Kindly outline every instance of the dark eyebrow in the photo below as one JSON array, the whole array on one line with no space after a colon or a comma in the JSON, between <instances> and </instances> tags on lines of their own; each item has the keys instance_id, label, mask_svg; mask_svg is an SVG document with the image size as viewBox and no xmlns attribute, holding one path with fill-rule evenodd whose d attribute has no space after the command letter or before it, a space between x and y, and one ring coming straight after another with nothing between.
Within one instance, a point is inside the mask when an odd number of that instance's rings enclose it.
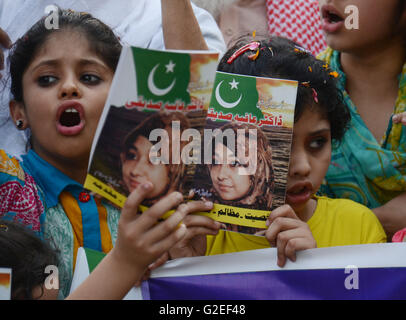
<instances>
[{"instance_id":1,"label":"dark eyebrow","mask_svg":"<svg viewBox=\"0 0 406 320\"><path fill-rule=\"evenodd\" d=\"M110 69L109 68L109 67L103 63L99 62L101 61L90 59L81 59L79 63L81 66L85 66L92 65L101 67Z\"/></svg>"},{"instance_id":2,"label":"dark eyebrow","mask_svg":"<svg viewBox=\"0 0 406 320\"><path fill-rule=\"evenodd\" d=\"M50 66L55 67L59 65L59 64L58 60L46 60L42 61L38 64L32 69L33 72L37 69L43 66Z\"/></svg>"},{"instance_id":3,"label":"dark eyebrow","mask_svg":"<svg viewBox=\"0 0 406 320\"><path fill-rule=\"evenodd\" d=\"M313 136L322 134L326 133L330 133L331 131L331 129L329 128L322 128L324 129L320 129L309 133L309 136Z\"/></svg>"},{"instance_id":4,"label":"dark eyebrow","mask_svg":"<svg viewBox=\"0 0 406 320\"><path fill-rule=\"evenodd\" d=\"M109 69L109 67L103 63L99 62L98 60L90 59L82 59L79 61L79 65L82 67L87 66L92 66L101 67L105 69ZM42 61L31 70L34 71L39 68L43 66L48 66L55 67L59 66L61 62L60 61L59 59L48 59L50 60L46 60Z\"/></svg>"}]
</instances>

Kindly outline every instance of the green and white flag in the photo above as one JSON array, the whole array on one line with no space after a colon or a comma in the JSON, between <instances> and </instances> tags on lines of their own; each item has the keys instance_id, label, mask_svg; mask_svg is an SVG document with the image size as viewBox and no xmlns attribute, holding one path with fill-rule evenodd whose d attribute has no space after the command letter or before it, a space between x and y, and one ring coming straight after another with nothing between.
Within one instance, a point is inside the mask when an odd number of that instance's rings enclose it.
<instances>
[{"instance_id":1,"label":"green and white flag","mask_svg":"<svg viewBox=\"0 0 406 320\"><path fill-rule=\"evenodd\" d=\"M210 106L212 108L217 112L221 112L224 114L231 114L234 116L238 115L241 116L245 116L247 112L256 117L258 121L264 118L263 114L258 106L259 95L257 89L257 82L255 77L241 76L241 75L217 72L213 89Z\"/></svg>"},{"instance_id":2,"label":"green and white flag","mask_svg":"<svg viewBox=\"0 0 406 320\"><path fill-rule=\"evenodd\" d=\"M190 96L188 91L188 87L190 79L190 66L191 58L189 54L175 53L149 50L132 47L134 59L137 83L138 96L153 102L174 103L180 99L186 105L190 103Z\"/></svg>"}]
</instances>

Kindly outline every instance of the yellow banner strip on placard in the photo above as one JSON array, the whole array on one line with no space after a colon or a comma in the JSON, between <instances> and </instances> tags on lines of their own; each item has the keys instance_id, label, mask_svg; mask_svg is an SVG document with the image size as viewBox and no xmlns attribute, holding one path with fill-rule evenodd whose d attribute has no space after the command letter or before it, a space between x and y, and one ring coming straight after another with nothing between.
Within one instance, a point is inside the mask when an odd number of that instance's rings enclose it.
<instances>
[{"instance_id":1,"label":"yellow banner strip on placard","mask_svg":"<svg viewBox=\"0 0 406 320\"><path fill-rule=\"evenodd\" d=\"M214 204L214 208L209 212L192 213L201 215L206 216L220 222L233 224L242 226L266 229L266 221L271 211L256 210L244 208L230 206L219 204ZM168 218L176 210L172 210L163 215L163 219ZM140 206L140 211L145 212L149 208L145 206Z\"/></svg>"},{"instance_id":2,"label":"yellow banner strip on placard","mask_svg":"<svg viewBox=\"0 0 406 320\"><path fill-rule=\"evenodd\" d=\"M215 204L212 210L208 212L193 213L206 216L220 222L232 224L249 227L265 229L266 227L266 221L271 211L257 210L237 207L219 204ZM115 190L90 174L88 174L85 182L84 187L99 194L120 207L123 207L127 197ZM176 210L171 210L164 214L163 219L167 218ZM149 209L148 207L140 205L139 208L142 213Z\"/></svg>"},{"instance_id":3,"label":"yellow banner strip on placard","mask_svg":"<svg viewBox=\"0 0 406 320\"><path fill-rule=\"evenodd\" d=\"M266 227L266 221L271 211L257 210L251 209L231 206L219 204L214 204L214 208L209 212L202 212L198 214L210 217L214 220L221 222L226 223L249 227L265 229Z\"/></svg>"},{"instance_id":4,"label":"yellow banner strip on placard","mask_svg":"<svg viewBox=\"0 0 406 320\"><path fill-rule=\"evenodd\" d=\"M86 181L85 179L84 187L89 190L93 191L99 194L109 200L113 203L120 207L123 207L125 202L127 198L126 196L116 191L112 188L90 174L87 174Z\"/></svg>"}]
</instances>

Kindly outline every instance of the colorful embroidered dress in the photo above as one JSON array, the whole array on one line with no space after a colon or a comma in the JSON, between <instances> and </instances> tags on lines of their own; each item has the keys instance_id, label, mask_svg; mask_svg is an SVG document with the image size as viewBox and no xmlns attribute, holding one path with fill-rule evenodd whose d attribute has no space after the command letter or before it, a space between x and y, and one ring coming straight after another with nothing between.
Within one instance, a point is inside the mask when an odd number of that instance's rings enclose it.
<instances>
[{"instance_id":1,"label":"colorful embroidered dress","mask_svg":"<svg viewBox=\"0 0 406 320\"><path fill-rule=\"evenodd\" d=\"M345 102L351 113L351 121L350 128L346 133L341 144L333 148L332 161L326 176L326 182L319 192L335 198L348 198L363 204L373 209L380 206L406 191L406 128L401 124L393 124L389 118L387 131L381 142L377 141L367 127L345 89L346 85L346 76L342 70L340 62L340 53L329 48L318 57L329 63L330 67L340 73L339 86L344 95ZM394 114L405 112L406 106L406 62L399 77L399 91L398 98L394 107Z\"/></svg>"},{"instance_id":2,"label":"colorful embroidered dress","mask_svg":"<svg viewBox=\"0 0 406 320\"><path fill-rule=\"evenodd\" d=\"M105 252L111 251L117 236L117 227L120 211L105 202L95 198L83 190L83 186L71 179L41 158L32 150L24 156L22 162L8 156L4 151L0 150L0 218L20 221L31 228L46 240L50 241L59 250L60 256L59 274L60 288L60 298L66 297L69 293L75 262L77 250L81 246Z\"/></svg>"}]
</instances>

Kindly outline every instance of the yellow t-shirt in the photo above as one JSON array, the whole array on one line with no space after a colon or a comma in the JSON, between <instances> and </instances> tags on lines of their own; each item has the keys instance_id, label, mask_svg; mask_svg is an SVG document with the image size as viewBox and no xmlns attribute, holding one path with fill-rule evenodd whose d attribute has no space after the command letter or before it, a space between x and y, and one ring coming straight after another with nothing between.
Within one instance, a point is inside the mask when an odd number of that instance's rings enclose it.
<instances>
[{"instance_id":1,"label":"yellow t-shirt","mask_svg":"<svg viewBox=\"0 0 406 320\"><path fill-rule=\"evenodd\" d=\"M317 205L315 212L308 222L309 227L317 243L317 247L326 247L386 242L386 235L380 223L373 212L365 206L348 199L332 199L325 197L316 197ZM270 247L269 243L265 237L261 237L233 232L228 232L221 230L217 236L207 236L207 244L206 255L212 255L228 253L248 250L261 249Z\"/></svg>"}]
</instances>

